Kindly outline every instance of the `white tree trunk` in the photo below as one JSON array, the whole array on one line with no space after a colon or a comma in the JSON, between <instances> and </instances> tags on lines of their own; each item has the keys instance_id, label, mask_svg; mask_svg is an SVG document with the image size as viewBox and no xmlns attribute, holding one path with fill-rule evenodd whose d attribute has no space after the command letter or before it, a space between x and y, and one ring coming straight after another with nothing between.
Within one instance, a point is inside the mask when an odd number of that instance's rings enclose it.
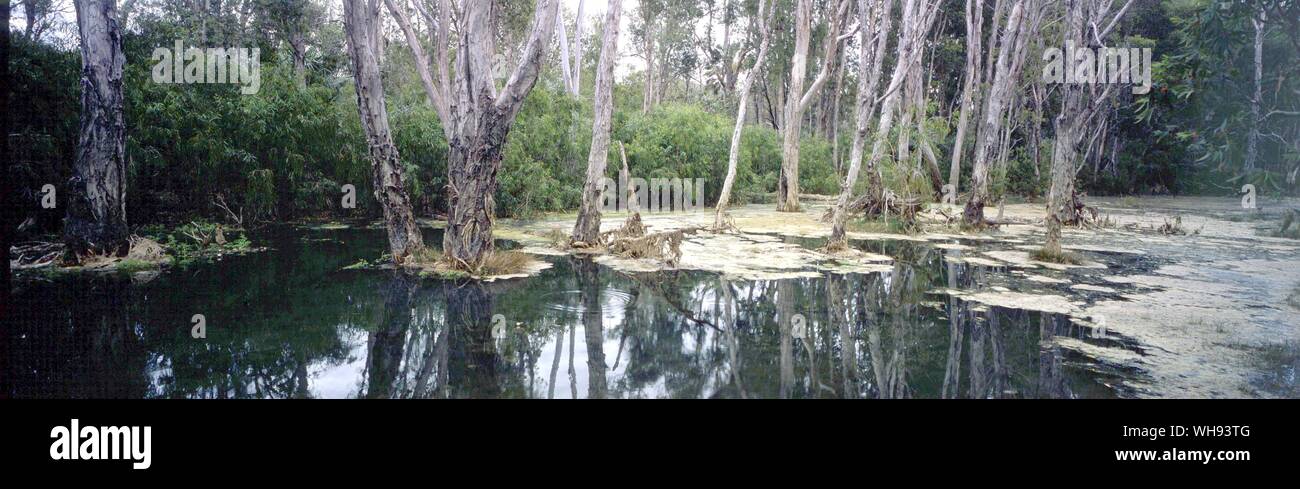
<instances>
[{"instance_id":1,"label":"white tree trunk","mask_svg":"<svg viewBox=\"0 0 1300 489\"><path fill-rule=\"evenodd\" d=\"M727 174L715 209L714 231L720 231L725 225L725 214L733 187L736 173L744 124L752 86L755 78L762 75L762 69L770 44L770 30L772 17L775 11L775 7L772 3L760 0L757 16L761 38L760 45L755 63L739 82L738 89L740 97L738 105L736 118L730 143ZM765 5L768 13L763 14Z\"/></svg>"},{"instance_id":2,"label":"white tree trunk","mask_svg":"<svg viewBox=\"0 0 1300 489\"><path fill-rule=\"evenodd\" d=\"M1244 167L1246 173L1254 172L1258 159L1258 148L1262 91L1263 53L1263 45L1265 30L1265 13L1261 10L1256 15L1252 15L1252 22L1254 29L1253 52L1253 91L1250 105L1251 111L1251 121L1247 144L1247 149Z\"/></svg>"},{"instance_id":3,"label":"white tree trunk","mask_svg":"<svg viewBox=\"0 0 1300 489\"><path fill-rule=\"evenodd\" d=\"M903 13L898 37L896 63L880 109L880 117L870 158L866 168L869 180L868 196L878 201L882 199L883 189L876 168L884 154L888 138L902 94L902 87L912 70L916 69L922 49L922 41L926 38L935 18L939 1L925 7L917 3L925 0L904 0ZM873 68L875 74L868 76L863 72L867 61L859 59L859 93L857 124L853 145L850 154L850 166L840 189L840 193L833 211L831 236L828 245L829 250L845 246L848 205L862 165L865 143L870 125L871 111L875 90L875 79L879 78L879 67ZM890 1L885 0L882 31L887 33ZM882 35L876 47L883 48L886 37ZM878 64L884 53L882 49L873 62Z\"/></svg>"},{"instance_id":4,"label":"white tree trunk","mask_svg":"<svg viewBox=\"0 0 1300 489\"><path fill-rule=\"evenodd\" d=\"M1000 136L1005 120L1005 107L1018 78L1027 44L1023 38L1034 34L1031 28L1027 27L1026 12L1038 9L1035 0L1016 0L1012 6L999 42L996 66L989 92L985 98L985 108L981 111L983 122L979 128L972 167L972 191L963 213L963 221L969 225L982 225L984 221L983 210L989 198L989 172L990 162L995 156L995 148L1000 142Z\"/></svg>"},{"instance_id":5,"label":"white tree trunk","mask_svg":"<svg viewBox=\"0 0 1300 489\"><path fill-rule=\"evenodd\" d=\"M617 44L621 11L621 0L609 0L602 38L602 48L596 75L596 83L594 91L594 116L592 132L592 141L589 154L587 171L581 206L572 235L572 240L591 244L599 241L603 184L606 170L610 136L610 128L613 111L612 98L614 68L618 55Z\"/></svg>"},{"instance_id":6,"label":"white tree trunk","mask_svg":"<svg viewBox=\"0 0 1300 489\"><path fill-rule=\"evenodd\" d=\"M840 42L839 31L850 4L848 0L841 0L835 14L828 16L828 31L821 70L811 86L805 91L804 82L811 31L812 0L797 0L795 15L795 26L796 32L794 52L792 59L789 88L786 103L783 134L782 166L778 178L777 211L797 212L799 208L799 144L804 111L829 77Z\"/></svg>"},{"instance_id":7,"label":"white tree trunk","mask_svg":"<svg viewBox=\"0 0 1300 489\"><path fill-rule=\"evenodd\" d=\"M966 0L966 31L967 55L965 75L961 103L961 112L959 116L951 159L949 181L954 193L959 189L962 157L968 122L974 108L974 95L982 83L980 62L983 54L982 47L983 0Z\"/></svg>"}]
</instances>

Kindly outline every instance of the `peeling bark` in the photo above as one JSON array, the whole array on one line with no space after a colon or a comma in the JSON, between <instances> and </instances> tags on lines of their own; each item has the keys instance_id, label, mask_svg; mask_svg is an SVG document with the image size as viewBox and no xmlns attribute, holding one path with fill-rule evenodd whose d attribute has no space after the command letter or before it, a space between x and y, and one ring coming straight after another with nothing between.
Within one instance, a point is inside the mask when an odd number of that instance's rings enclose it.
<instances>
[{"instance_id":1,"label":"peeling bark","mask_svg":"<svg viewBox=\"0 0 1300 489\"><path fill-rule=\"evenodd\" d=\"M1044 251L1049 255L1059 255L1061 251L1060 239L1062 225L1075 223L1079 219L1074 177L1079 169L1076 165L1080 156L1080 145L1088 131L1089 126L1113 92L1113 85L1108 85L1102 94L1092 94L1090 104L1085 99L1085 87L1080 84L1067 84L1062 87L1061 98L1061 110L1054 121L1056 134L1051 165L1051 182L1047 202L1047 230ZM1065 0L1063 6L1065 13L1063 28L1064 42L1073 42L1077 47L1090 45L1088 38L1103 39L1110 28L1099 34L1096 30L1108 13L1109 3L1098 0ZM1125 12L1133 0L1129 0L1109 24L1111 27ZM1073 69L1074 63L1066 62L1067 69Z\"/></svg>"},{"instance_id":2,"label":"peeling bark","mask_svg":"<svg viewBox=\"0 0 1300 489\"><path fill-rule=\"evenodd\" d=\"M458 266L475 270L494 248L492 234L495 191L506 139L523 100L536 82L548 42L552 38L558 10L558 0L538 0L532 30L519 62L499 94L493 77L494 33L490 22L491 10L490 2L470 2L464 6L457 60L459 70L456 77L452 121L443 123L450 131L448 167L449 212L443 247L444 255Z\"/></svg>"},{"instance_id":3,"label":"peeling bark","mask_svg":"<svg viewBox=\"0 0 1300 489\"><path fill-rule=\"evenodd\" d=\"M124 57L114 0L75 0L75 5L82 59L80 131L72 177L68 183L69 195L64 238L72 258L89 253L123 253L127 245L125 133L122 84Z\"/></svg>"},{"instance_id":4,"label":"peeling bark","mask_svg":"<svg viewBox=\"0 0 1300 489\"><path fill-rule=\"evenodd\" d=\"M900 102L902 86L919 61L922 40L927 36L935 18L939 2L926 6L918 5L918 0L906 0L903 6L903 23L900 27L897 60L887 89L880 107L880 118L871 155L866 167L869 183L866 198L879 204L883 209L883 186L876 168L883 156L889 133L892 128L894 115ZM866 90L860 89L857 129L850 155L850 168L841 186L839 198L832 212L832 232L828 244L828 249L842 248L846 242L845 228L853 190L862 164L864 148L869 128L876 80L879 76L878 67L872 76L864 76L865 60L859 62L860 84L868 84ZM882 30L887 32L890 2L886 0L880 19L884 19ZM881 49L874 63L878 63L883 54ZM883 48L884 43L882 35L877 48Z\"/></svg>"},{"instance_id":5,"label":"peeling bark","mask_svg":"<svg viewBox=\"0 0 1300 489\"><path fill-rule=\"evenodd\" d=\"M374 37L379 19L378 4L373 0L344 0L344 22L355 85L359 114L366 137L372 169L372 184L375 197L383 211L390 251L394 261L399 264L424 246L420 232L415 222L410 199L404 187L404 171L391 135L386 109L377 53L378 38Z\"/></svg>"}]
</instances>

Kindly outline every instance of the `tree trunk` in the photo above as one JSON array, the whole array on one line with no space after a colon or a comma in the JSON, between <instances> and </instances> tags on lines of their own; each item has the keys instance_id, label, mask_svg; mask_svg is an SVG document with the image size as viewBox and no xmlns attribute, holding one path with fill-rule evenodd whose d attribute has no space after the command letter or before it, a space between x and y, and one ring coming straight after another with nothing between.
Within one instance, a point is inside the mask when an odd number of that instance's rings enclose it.
<instances>
[{"instance_id":1,"label":"tree trunk","mask_svg":"<svg viewBox=\"0 0 1300 489\"><path fill-rule=\"evenodd\" d=\"M896 62L886 94L880 109L880 118L871 155L866 168L869 180L868 197L880 201L883 197L883 186L876 168L883 156L889 133L893 125L893 118L899 104L903 85L919 59L922 43L932 24L937 3L928 10L918 10L915 0L907 0L904 4L903 23L899 30ZM874 104L876 81L869 78L879 79L879 70L877 66L873 75L867 77L863 71L866 64L864 60L859 63L860 90L857 127L850 155L850 168L841 186L839 197L833 211L831 236L827 248L834 249L842 247L846 244L846 227L849 202L862 164L865 143L870 125L871 109L866 104ZM882 17L882 34L877 46L879 53L873 63L879 63L887 37L890 2L886 0ZM865 90L861 86L871 83Z\"/></svg>"},{"instance_id":2,"label":"tree trunk","mask_svg":"<svg viewBox=\"0 0 1300 489\"><path fill-rule=\"evenodd\" d=\"M1032 28L1027 28L1026 11L1037 9L1034 0L1028 0L1028 9L1025 0L1017 0L1012 6L1000 41L994 77L982 113L983 121L978 132L972 171L972 191L963 211L963 222L968 225L982 225L984 221L983 209L989 198L989 164L999 143L1004 121L1005 108L1013 86L1019 77L1019 69L1022 64L1026 42L1022 39L1032 34Z\"/></svg>"},{"instance_id":3,"label":"tree trunk","mask_svg":"<svg viewBox=\"0 0 1300 489\"><path fill-rule=\"evenodd\" d=\"M874 111L877 90L890 30L892 0L876 0L874 8L868 9L868 0L858 0L861 26L858 68L858 91L856 105L856 125L850 150L849 167L842 183L832 219L832 233L827 247L835 248L846 245L845 230L847 218L847 208L861 168L865 143ZM872 165L868 170L868 177L871 181L869 192L876 192L880 187L879 177ZM872 34L876 36L872 42Z\"/></svg>"},{"instance_id":4,"label":"tree trunk","mask_svg":"<svg viewBox=\"0 0 1300 489\"><path fill-rule=\"evenodd\" d=\"M124 57L121 45L121 37L114 0L75 0L82 58L80 133L72 178L68 183L70 195L64 233L69 252L74 256L90 253L118 253L126 251L128 233L126 218L126 164L124 152L125 133L122 84Z\"/></svg>"},{"instance_id":5,"label":"tree trunk","mask_svg":"<svg viewBox=\"0 0 1300 489\"><path fill-rule=\"evenodd\" d=\"M599 241L603 184L606 170L610 138L610 128L613 111L612 98L614 67L618 55L617 48L621 10L621 0L610 0L605 20L601 54L597 69L594 93L594 116L592 132L592 141L588 158L588 165L581 206L572 235L573 240L591 244Z\"/></svg>"},{"instance_id":6,"label":"tree trunk","mask_svg":"<svg viewBox=\"0 0 1300 489\"><path fill-rule=\"evenodd\" d=\"M492 6L487 2L468 2L462 13L457 63L460 67L455 86L457 100L452 121L444 125L450 128L448 164L449 215L444 240L444 255L457 266L471 270L477 270L485 257L493 251L492 231L494 206L493 199L504 146L510 129L524 99L536 83L545 51L553 34L558 8L558 0L538 0L531 33L517 66L499 93L493 77L494 33L490 19Z\"/></svg>"},{"instance_id":7,"label":"tree trunk","mask_svg":"<svg viewBox=\"0 0 1300 489\"><path fill-rule=\"evenodd\" d=\"M723 186L716 205L714 227L715 231L721 230L725 224L724 214L729 204L730 195L734 184L740 149L740 145L752 86L755 78L763 74L762 68L770 45L770 39L771 21L775 11L775 7L772 3L760 0L757 16L760 20L759 29L761 33L760 47L754 64L739 82L738 90L740 97L729 150L728 167ZM766 18L764 12L764 6L768 8Z\"/></svg>"},{"instance_id":8,"label":"tree trunk","mask_svg":"<svg viewBox=\"0 0 1300 489\"><path fill-rule=\"evenodd\" d=\"M571 67L569 42L564 23L562 19L557 20L557 27L559 43L561 50L561 73L566 91L570 96L577 97L580 91L580 77L582 69L582 56L583 52L581 43L583 34L582 25L584 1L580 0L578 4L575 20L575 30L572 42L573 61Z\"/></svg>"},{"instance_id":9,"label":"tree trunk","mask_svg":"<svg viewBox=\"0 0 1300 489\"><path fill-rule=\"evenodd\" d=\"M299 31L290 35L289 42L292 52L292 59L296 82L299 88L305 88L306 84L306 72L305 61L307 44L303 33Z\"/></svg>"},{"instance_id":10,"label":"tree trunk","mask_svg":"<svg viewBox=\"0 0 1300 489\"><path fill-rule=\"evenodd\" d=\"M642 114L647 114L654 104L655 96L655 87L654 54L655 47L653 34L655 18L652 16L645 19L645 36L644 45L646 64L643 89L643 99Z\"/></svg>"},{"instance_id":11,"label":"tree trunk","mask_svg":"<svg viewBox=\"0 0 1300 489\"><path fill-rule=\"evenodd\" d=\"M974 108L974 94L982 84L980 63L982 51L983 0L966 0L966 29L967 55L965 77L962 95L961 113L958 119L955 139L952 152L949 183L952 187L954 194L958 191L960 182L961 163L968 121Z\"/></svg>"},{"instance_id":12,"label":"tree trunk","mask_svg":"<svg viewBox=\"0 0 1300 489\"><path fill-rule=\"evenodd\" d=\"M799 210L798 191L800 136L802 124L802 111L798 102L803 93L811 26L811 0L796 0L795 17L795 43L792 58L787 100L784 120L781 170L778 177L777 211L794 212Z\"/></svg>"},{"instance_id":13,"label":"tree trunk","mask_svg":"<svg viewBox=\"0 0 1300 489\"><path fill-rule=\"evenodd\" d=\"M1051 184L1048 196L1047 211L1047 230L1044 251L1050 255L1059 255L1061 251L1061 225L1076 222L1078 218L1074 187L1077 170L1076 163L1079 158L1079 146L1087 132L1087 127L1111 93L1111 85L1099 95L1086 96L1084 84L1070 83L1062 86L1061 97L1062 103L1061 110L1054 122L1056 134L1051 165ZM1102 25L1109 6L1093 3L1090 9L1087 0L1064 0L1065 17L1063 23L1063 44L1072 44L1076 46L1090 46L1089 37L1104 39L1109 27L1099 35L1088 26ZM1125 13L1133 0L1129 0L1111 22L1111 27ZM1066 61L1067 70L1078 64ZM1088 103L1087 98L1091 98L1093 103Z\"/></svg>"},{"instance_id":14,"label":"tree trunk","mask_svg":"<svg viewBox=\"0 0 1300 489\"><path fill-rule=\"evenodd\" d=\"M1251 20L1254 28L1253 53L1253 91L1250 105L1251 113L1250 131L1248 135L1246 156L1244 167L1246 173L1254 172L1258 159L1258 147L1262 91L1263 46L1265 25L1264 14L1263 10L1253 15Z\"/></svg>"},{"instance_id":15,"label":"tree trunk","mask_svg":"<svg viewBox=\"0 0 1300 489\"><path fill-rule=\"evenodd\" d=\"M415 221L410 201L404 187L404 171L389 128L377 53L377 43L381 41L374 36L380 18L376 0L344 0L344 21L356 90L359 115L366 137L372 169L372 184L375 197L383 211L390 249L394 262L402 264L411 254L424 247L422 237Z\"/></svg>"},{"instance_id":16,"label":"tree trunk","mask_svg":"<svg viewBox=\"0 0 1300 489\"><path fill-rule=\"evenodd\" d=\"M843 17L847 16L849 0L840 1L835 12L827 16L828 29L820 72L809 88L804 91L804 80L806 73L807 55L811 32L810 18L812 9L811 0L798 0L795 15L796 38L788 91L785 107L785 121L783 137L782 166L778 179L777 200L777 211L796 212L800 210L798 196L800 134L804 111L828 79L840 45L839 32Z\"/></svg>"}]
</instances>

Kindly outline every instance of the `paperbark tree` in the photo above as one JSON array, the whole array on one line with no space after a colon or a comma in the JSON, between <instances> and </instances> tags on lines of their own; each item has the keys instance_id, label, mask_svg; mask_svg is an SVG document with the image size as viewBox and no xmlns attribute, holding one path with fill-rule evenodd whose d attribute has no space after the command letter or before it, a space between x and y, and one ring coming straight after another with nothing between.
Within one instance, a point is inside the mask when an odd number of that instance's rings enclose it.
<instances>
[{"instance_id":1,"label":"paperbark tree","mask_svg":"<svg viewBox=\"0 0 1300 489\"><path fill-rule=\"evenodd\" d=\"M762 70L770 45L772 19L776 10L773 1L760 0L756 17L761 38L754 64L738 83L739 100L736 118L730 143L727 174L715 208L714 231L721 231L725 226L725 214L734 184L740 149L740 144L752 87L756 77L762 76Z\"/></svg>"},{"instance_id":2,"label":"paperbark tree","mask_svg":"<svg viewBox=\"0 0 1300 489\"><path fill-rule=\"evenodd\" d=\"M433 30L433 49L437 57L437 79L406 11L391 0L385 0L413 53L426 95L438 114L450 147L448 158L448 222L443 241L443 252L450 265L474 271L494 249L492 235L495 190L506 140L519 109L538 78L542 60L555 29L559 0L537 0L532 26L517 65L506 80L504 87L498 88L493 64L496 47L491 1L468 1L459 10L455 76L451 74L449 59L449 37L452 9L451 0L440 0L437 14L420 11Z\"/></svg>"},{"instance_id":3,"label":"paperbark tree","mask_svg":"<svg viewBox=\"0 0 1300 489\"><path fill-rule=\"evenodd\" d=\"M827 20L829 28L824 47L823 63L820 72L805 92L804 86L811 31L811 20L812 0L797 0L795 12L795 45L791 65L790 80L784 119L783 136L782 167L778 178L777 211L794 212L799 210L798 194L799 146L803 112L810 104L830 76L831 68L840 44L844 39L840 37L841 19L846 18L850 0L840 0L835 11Z\"/></svg>"},{"instance_id":4,"label":"paperbark tree","mask_svg":"<svg viewBox=\"0 0 1300 489\"><path fill-rule=\"evenodd\" d=\"M962 157L968 122L975 107L975 92L979 90L982 83L981 72L983 11L983 0L966 0L966 60L965 77L961 99L961 106L951 158L949 181L954 193L959 189Z\"/></svg>"},{"instance_id":5,"label":"paperbark tree","mask_svg":"<svg viewBox=\"0 0 1300 489\"><path fill-rule=\"evenodd\" d=\"M904 0L902 23L899 30L896 61L890 82L882 101L875 97L887 36L892 0L885 0L877 9L881 14L876 17L882 34L875 44L877 52L871 63L873 73L866 73L865 49L860 51L858 112L854 138L850 152L849 169L841 185L839 197L832 212L832 232L827 247L832 250L845 247L846 241L846 227L849 202L861 168L866 140L875 103L880 102L880 117L870 158L866 169L869 181L867 192L869 197L877 201L883 200L883 186L876 168L883 156L896 111L901 97L902 87L919 62L923 42L933 24L940 2L923 5L924 0ZM864 31L863 44L867 43Z\"/></svg>"},{"instance_id":6,"label":"paperbark tree","mask_svg":"<svg viewBox=\"0 0 1300 489\"><path fill-rule=\"evenodd\" d=\"M453 263L474 270L493 249L492 233L494 204L493 200L505 142L520 107L537 80L548 42L553 34L558 8L558 0L537 0L533 26L518 63L499 92L494 80L492 62L495 51L494 33L489 21L491 5L484 1L472 1L464 5L457 59L460 69L456 75L456 100L452 107L452 120L443 124L451 130L448 164L449 180L449 212L447 229L444 235L444 253Z\"/></svg>"},{"instance_id":7,"label":"paperbark tree","mask_svg":"<svg viewBox=\"0 0 1300 489\"><path fill-rule=\"evenodd\" d=\"M592 141L588 158L588 165L581 205L572 235L572 241L593 244L599 240L603 186L608 156L613 105L612 99L614 68L618 54L617 44L621 11L621 0L609 0L602 38L602 47L597 69L594 93L594 115L592 131Z\"/></svg>"},{"instance_id":8,"label":"paperbark tree","mask_svg":"<svg viewBox=\"0 0 1300 489\"><path fill-rule=\"evenodd\" d=\"M1061 252L1060 238L1062 225L1078 221L1074 186L1080 152L1080 147L1088 128L1109 101L1114 85L1108 84L1101 93L1087 93L1088 89L1096 90L1096 85L1085 86L1079 83L1062 85L1061 110L1054 121L1056 135L1051 162L1051 184L1048 195L1046 240L1043 251L1047 256L1059 256ZM1065 11L1063 26L1063 43L1071 43L1076 46L1098 46L1134 1L1129 0L1109 23L1103 23L1111 3L1107 0L1065 0L1062 6ZM1076 60L1065 59L1065 69L1074 70L1080 65ZM1091 94L1091 104L1086 100Z\"/></svg>"},{"instance_id":9,"label":"paperbark tree","mask_svg":"<svg viewBox=\"0 0 1300 489\"><path fill-rule=\"evenodd\" d=\"M394 261L399 264L424 246L420 232L415 222L410 200L404 186L405 174L389 126L379 65L379 42L378 34L379 13L377 0L344 0L344 22L360 118L365 133L372 170L373 194L383 211L390 251Z\"/></svg>"},{"instance_id":10,"label":"paperbark tree","mask_svg":"<svg viewBox=\"0 0 1300 489\"><path fill-rule=\"evenodd\" d=\"M1248 133L1246 157L1244 167L1246 173L1254 172L1258 159L1258 143L1260 134L1262 87L1263 57L1263 47L1265 30L1266 12L1262 10L1252 14L1251 21L1254 29L1253 48L1253 90L1250 104L1251 114L1250 132Z\"/></svg>"},{"instance_id":11,"label":"paperbark tree","mask_svg":"<svg viewBox=\"0 0 1300 489\"><path fill-rule=\"evenodd\" d=\"M996 158L995 151L1001 141L1001 135L1005 122L1006 107L1023 65L1029 37L1034 35L1040 10L1037 0L1017 0L1010 8L1002 34L999 38L997 59L992 82L984 101L985 105L981 113L982 122L978 130L972 169L972 191L963 211L963 222L968 225L982 225L984 221L983 209L989 197L989 186L988 182L990 162Z\"/></svg>"},{"instance_id":12,"label":"paperbark tree","mask_svg":"<svg viewBox=\"0 0 1300 489\"><path fill-rule=\"evenodd\" d=\"M655 91L657 83L655 65L655 38L656 24L659 12L662 8L661 2L657 0L646 0L640 2L639 9L643 24L642 48L646 66L644 73L642 114L648 113L655 103Z\"/></svg>"},{"instance_id":13,"label":"paperbark tree","mask_svg":"<svg viewBox=\"0 0 1300 489\"><path fill-rule=\"evenodd\" d=\"M576 12L574 35L572 39L572 52L571 56L564 21L557 20L557 33L561 50L561 57L562 77L566 92L575 97L579 96L582 65L583 46L581 45L583 34L583 26L584 2L580 0ZM572 56L572 66L569 64Z\"/></svg>"},{"instance_id":14,"label":"paperbark tree","mask_svg":"<svg viewBox=\"0 0 1300 489\"><path fill-rule=\"evenodd\" d=\"M124 57L114 0L75 0L75 5L82 59L80 131L72 177L68 183L69 195L64 237L71 258L90 253L117 253L125 251L128 235L126 216L126 164L124 151L125 133L122 84Z\"/></svg>"}]
</instances>

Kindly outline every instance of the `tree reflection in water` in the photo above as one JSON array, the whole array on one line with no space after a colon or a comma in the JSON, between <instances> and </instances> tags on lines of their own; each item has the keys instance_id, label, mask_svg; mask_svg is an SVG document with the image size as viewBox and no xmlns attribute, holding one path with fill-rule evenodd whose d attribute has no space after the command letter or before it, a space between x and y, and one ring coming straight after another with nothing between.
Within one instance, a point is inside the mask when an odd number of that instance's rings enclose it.
<instances>
[{"instance_id":1,"label":"tree reflection in water","mask_svg":"<svg viewBox=\"0 0 1300 489\"><path fill-rule=\"evenodd\" d=\"M553 267L536 277L492 282L434 280L385 271L338 271L352 257L326 247L319 255L289 242L281 251L241 258L224 265L172 271L147 284L118 277L68 278L52 283L36 282L16 290L14 325L6 330L11 347L4 394L17 397L360 397L372 398L559 397L897 398L902 397L1097 397L1114 395L1090 373L1071 362L1054 337L1083 337L1080 329L1062 316L978 305L935 292L937 288L980 289L1007 271L965 264L960 251L889 244L895 264L886 272L758 280L687 271L625 274L581 258L552 258ZM188 318L198 311L207 315L208 339L190 339ZM493 338L492 321L497 314L506 319L505 337ZM790 324L796 313L806 319L806 332L797 339Z\"/></svg>"}]
</instances>

